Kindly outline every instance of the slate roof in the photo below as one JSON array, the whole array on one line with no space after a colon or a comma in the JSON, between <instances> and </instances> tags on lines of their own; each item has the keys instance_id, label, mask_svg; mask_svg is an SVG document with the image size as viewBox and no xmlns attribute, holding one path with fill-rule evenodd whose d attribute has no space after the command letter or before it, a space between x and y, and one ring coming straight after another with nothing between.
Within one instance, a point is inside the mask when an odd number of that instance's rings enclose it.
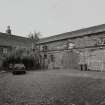
<instances>
[{"instance_id":1,"label":"slate roof","mask_svg":"<svg viewBox=\"0 0 105 105\"><path fill-rule=\"evenodd\" d=\"M105 24L101 24L101 25L94 26L87 28L81 29L74 31L64 33L56 35L49 37L44 38L40 40L40 43L44 43L49 42L61 40L70 38L83 36L96 33L103 32L105 31Z\"/></svg>"},{"instance_id":2,"label":"slate roof","mask_svg":"<svg viewBox=\"0 0 105 105\"><path fill-rule=\"evenodd\" d=\"M18 46L27 47L31 47L32 45L32 40L28 38L18 36L14 35L10 35L5 33L1 33L0 31L0 46L12 46L13 47Z\"/></svg>"},{"instance_id":3,"label":"slate roof","mask_svg":"<svg viewBox=\"0 0 105 105\"><path fill-rule=\"evenodd\" d=\"M60 40L67 39L75 37L85 36L86 35L93 34L101 32L105 32L105 24L100 24L102 25L93 26L91 27L78 30L64 33L56 35L50 37L42 38L40 41L41 44L49 42L56 41ZM32 40L28 38L14 35L10 35L5 33L0 32L0 46L18 46L31 47L32 45Z\"/></svg>"}]
</instances>

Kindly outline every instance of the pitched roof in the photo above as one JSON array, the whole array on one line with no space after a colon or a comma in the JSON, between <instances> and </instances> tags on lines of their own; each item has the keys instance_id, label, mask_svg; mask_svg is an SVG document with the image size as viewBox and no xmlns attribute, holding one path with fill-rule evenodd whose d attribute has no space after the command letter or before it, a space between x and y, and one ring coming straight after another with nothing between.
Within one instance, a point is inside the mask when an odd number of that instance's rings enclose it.
<instances>
[{"instance_id":1,"label":"pitched roof","mask_svg":"<svg viewBox=\"0 0 105 105\"><path fill-rule=\"evenodd\" d=\"M10 35L5 33L1 33L0 31L0 46L15 46L13 47L18 46L31 47L32 45L32 40L28 38L14 35Z\"/></svg>"},{"instance_id":2,"label":"pitched roof","mask_svg":"<svg viewBox=\"0 0 105 105\"><path fill-rule=\"evenodd\" d=\"M101 32L104 32L105 30L105 24L101 24L101 25L94 26L87 28L81 29L74 31L64 33L53 36L44 38L40 40L40 43L44 43L48 42L61 40L64 39L76 37L83 36L90 34Z\"/></svg>"}]
</instances>

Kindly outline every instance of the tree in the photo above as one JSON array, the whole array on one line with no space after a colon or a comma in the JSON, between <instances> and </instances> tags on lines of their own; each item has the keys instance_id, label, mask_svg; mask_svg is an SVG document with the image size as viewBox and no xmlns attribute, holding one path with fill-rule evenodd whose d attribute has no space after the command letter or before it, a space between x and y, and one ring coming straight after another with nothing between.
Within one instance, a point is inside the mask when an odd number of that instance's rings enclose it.
<instances>
[{"instance_id":1,"label":"tree","mask_svg":"<svg viewBox=\"0 0 105 105\"><path fill-rule=\"evenodd\" d=\"M27 36L32 40L32 46L31 53L32 51L31 55L34 59L35 62L34 63L35 68L40 68L38 66L40 62L40 47L38 43L39 43L40 39L39 37L41 36L40 32L33 32L35 33L31 33Z\"/></svg>"},{"instance_id":2,"label":"tree","mask_svg":"<svg viewBox=\"0 0 105 105\"><path fill-rule=\"evenodd\" d=\"M39 41L40 36L41 38L41 33L39 32L35 32L34 30L34 33L29 32L31 33L28 35L28 38L33 39L37 41Z\"/></svg>"}]
</instances>

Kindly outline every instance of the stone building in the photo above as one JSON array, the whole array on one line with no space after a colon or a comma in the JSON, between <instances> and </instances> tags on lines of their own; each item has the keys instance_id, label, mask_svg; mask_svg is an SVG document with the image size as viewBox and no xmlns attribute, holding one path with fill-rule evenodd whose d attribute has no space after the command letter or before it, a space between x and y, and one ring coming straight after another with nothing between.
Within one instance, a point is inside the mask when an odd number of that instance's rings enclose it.
<instances>
[{"instance_id":1,"label":"stone building","mask_svg":"<svg viewBox=\"0 0 105 105\"><path fill-rule=\"evenodd\" d=\"M9 28L11 27L8 27L9 31L7 29L6 33L1 33L0 31L0 67L1 67L3 59L14 50L18 48L23 48L25 50L32 48L32 45L33 41L31 39L27 38L14 35L12 35L10 29Z\"/></svg>"},{"instance_id":2,"label":"stone building","mask_svg":"<svg viewBox=\"0 0 105 105\"><path fill-rule=\"evenodd\" d=\"M42 69L71 69L69 68L76 69L80 69L80 64L86 64L90 70L98 70L105 71L105 24L100 25L87 28L74 31L70 32L68 32L53 36L45 38L40 39L39 44L38 44L40 48L40 62ZM5 55L9 54L12 50L17 48L20 47L25 49L29 49L33 47L34 40L27 38L14 35L11 34L11 31L9 26L8 29L7 28L6 33L0 33L0 67L2 64L2 59L4 59Z\"/></svg>"},{"instance_id":3,"label":"stone building","mask_svg":"<svg viewBox=\"0 0 105 105\"><path fill-rule=\"evenodd\" d=\"M54 68L61 68L59 69L65 68L70 69L68 68L78 69L80 68L79 65L80 62L83 62L87 64L89 69L96 70L104 70L105 62L105 24L103 24L101 25L95 26L83 29L78 30L76 31L68 32L53 36L41 39L40 41L41 59L43 67L51 69Z\"/></svg>"}]
</instances>

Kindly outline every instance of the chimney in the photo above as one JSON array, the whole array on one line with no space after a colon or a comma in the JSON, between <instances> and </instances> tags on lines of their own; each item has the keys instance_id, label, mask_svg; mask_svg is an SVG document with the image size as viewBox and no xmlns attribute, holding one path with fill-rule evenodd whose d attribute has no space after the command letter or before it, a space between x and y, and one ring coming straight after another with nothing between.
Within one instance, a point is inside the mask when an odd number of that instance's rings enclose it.
<instances>
[{"instance_id":1,"label":"chimney","mask_svg":"<svg viewBox=\"0 0 105 105\"><path fill-rule=\"evenodd\" d=\"M11 31L10 26L7 26L6 33L11 35Z\"/></svg>"}]
</instances>

